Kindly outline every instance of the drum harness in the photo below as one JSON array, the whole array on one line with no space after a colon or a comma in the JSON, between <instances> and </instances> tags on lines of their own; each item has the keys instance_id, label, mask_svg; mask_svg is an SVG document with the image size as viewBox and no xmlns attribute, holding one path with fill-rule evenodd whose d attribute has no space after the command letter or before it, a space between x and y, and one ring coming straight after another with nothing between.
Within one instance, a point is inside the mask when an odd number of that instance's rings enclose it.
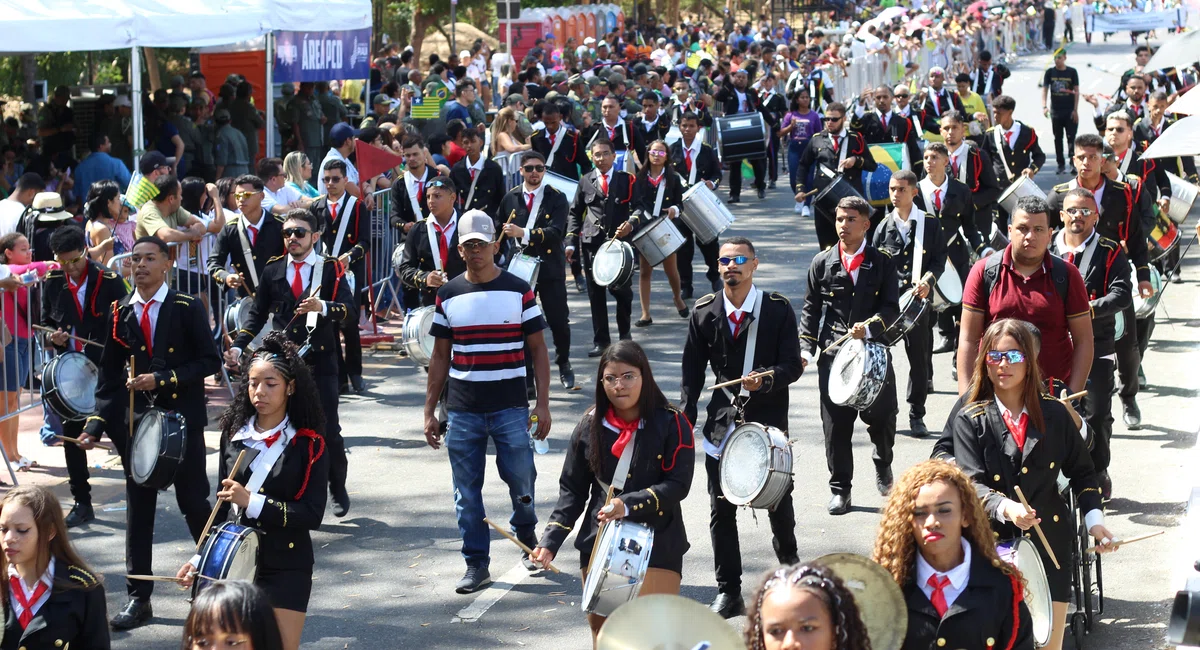
<instances>
[{"instance_id":1,"label":"drum harness","mask_svg":"<svg viewBox=\"0 0 1200 650\"><path fill-rule=\"evenodd\" d=\"M246 227L249 227L247 222L236 226L244 259L253 288L257 289L259 285L259 279L250 243L246 233ZM269 216L264 210L263 217ZM248 287L248 292L254 293Z\"/></svg>"},{"instance_id":2,"label":"drum harness","mask_svg":"<svg viewBox=\"0 0 1200 650\"><path fill-rule=\"evenodd\" d=\"M554 141L545 163L547 168L552 166L557 152L567 134L565 125L561 124L558 130L554 135ZM547 136L551 135L547 131Z\"/></svg>"},{"instance_id":3,"label":"drum harness","mask_svg":"<svg viewBox=\"0 0 1200 650\"><path fill-rule=\"evenodd\" d=\"M727 387L722 387L721 390L726 396L737 411L736 419L729 427L719 445L713 446L707 439L702 437L701 441L706 453L711 452L719 459L729 435L738 424L745 422L744 410L753 393L747 393L742 400L737 399L741 395L736 395ZM752 372L757 340L759 318L761 311L762 302L767 299L764 291L760 291L752 311L752 317L749 326L741 376L745 377ZM719 327L728 327L728 323L721 323Z\"/></svg>"}]
</instances>

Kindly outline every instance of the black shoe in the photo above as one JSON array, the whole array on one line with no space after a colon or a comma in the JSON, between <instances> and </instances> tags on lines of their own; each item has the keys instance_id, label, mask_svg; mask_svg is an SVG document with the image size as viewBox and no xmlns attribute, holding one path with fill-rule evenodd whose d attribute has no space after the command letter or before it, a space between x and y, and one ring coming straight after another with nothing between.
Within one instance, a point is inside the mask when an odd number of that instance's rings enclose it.
<instances>
[{"instance_id":1,"label":"black shoe","mask_svg":"<svg viewBox=\"0 0 1200 650\"><path fill-rule=\"evenodd\" d=\"M1056 175L1060 175L1064 174L1065 170L1065 169L1064 165L1060 164L1059 164L1056 169Z\"/></svg>"},{"instance_id":2,"label":"black shoe","mask_svg":"<svg viewBox=\"0 0 1200 650\"><path fill-rule=\"evenodd\" d=\"M740 198L741 197L737 196L730 195L726 203L731 204L741 203L740 202Z\"/></svg>"},{"instance_id":3,"label":"black shoe","mask_svg":"<svg viewBox=\"0 0 1200 650\"><path fill-rule=\"evenodd\" d=\"M468 566L464 575L455 585L455 592L461 594L468 594L473 593L493 583L488 569L484 567L476 567Z\"/></svg>"},{"instance_id":4,"label":"black shoe","mask_svg":"<svg viewBox=\"0 0 1200 650\"><path fill-rule=\"evenodd\" d=\"M1076 168L1072 165L1068 168L1068 174L1072 176L1074 176L1078 175L1078 172Z\"/></svg>"},{"instance_id":5,"label":"black shoe","mask_svg":"<svg viewBox=\"0 0 1200 650\"><path fill-rule=\"evenodd\" d=\"M1183 280L1181 275L1179 271L1176 271L1171 274L1170 280L1172 284L1182 284Z\"/></svg>"},{"instance_id":6,"label":"black shoe","mask_svg":"<svg viewBox=\"0 0 1200 650\"><path fill-rule=\"evenodd\" d=\"M772 180L767 182L767 189L775 189L776 187L776 181Z\"/></svg>"},{"instance_id":7,"label":"black shoe","mask_svg":"<svg viewBox=\"0 0 1200 650\"><path fill-rule=\"evenodd\" d=\"M1123 400L1123 420L1129 430L1141 430L1141 416L1140 409L1133 397L1127 400Z\"/></svg>"},{"instance_id":8,"label":"black shoe","mask_svg":"<svg viewBox=\"0 0 1200 650\"><path fill-rule=\"evenodd\" d=\"M757 198L761 200L765 198L765 189L761 188L757 190Z\"/></svg>"},{"instance_id":9,"label":"black shoe","mask_svg":"<svg viewBox=\"0 0 1200 650\"><path fill-rule=\"evenodd\" d=\"M922 417L910 417L910 432L913 438L924 438L929 435L929 431Z\"/></svg>"},{"instance_id":10,"label":"black shoe","mask_svg":"<svg viewBox=\"0 0 1200 650\"><path fill-rule=\"evenodd\" d=\"M1101 485L1101 495L1103 500L1107 501L1111 499L1112 487L1112 482L1109 473L1105 470L1100 472L1098 477Z\"/></svg>"},{"instance_id":11,"label":"black shoe","mask_svg":"<svg viewBox=\"0 0 1200 650\"><path fill-rule=\"evenodd\" d=\"M124 608L110 620L110 625L113 630L121 631L137 628L149 622L153 615L152 608L149 600L131 598Z\"/></svg>"},{"instance_id":12,"label":"black shoe","mask_svg":"<svg viewBox=\"0 0 1200 650\"><path fill-rule=\"evenodd\" d=\"M333 502L333 514L337 517L341 518L347 514L350 507L350 499L344 486L339 487L331 487L331 494Z\"/></svg>"},{"instance_id":13,"label":"black shoe","mask_svg":"<svg viewBox=\"0 0 1200 650\"><path fill-rule=\"evenodd\" d=\"M693 287L689 286L681 289L681 298L685 300L691 300L693 297Z\"/></svg>"},{"instance_id":14,"label":"black shoe","mask_svg":"<svg viewBox=\"0 0 1200 650\"><path fill-rule=\"evenodd\" d=\"M576 388L575 375L570 365L560 368L560 381L564 389L569 390L573 390Z\"/></svg>"},{"instance_id":15,"label":"black shoe","mask_svg":"<svg viewBox=\"0 0 1200 650\"><path fill-rule=\"evenodd\" d=\"M956 347L956 341L937 332L935 335L935 340L932 352L935 354L950 352L954 351Z\"/></svg>"},{"instance_id":16,"label":"black shoe","mask_svg":"<svg viewBox=\"0 0 1200 650\"><path fill-rule=\"evenodd\" d=\"M719 592L714 600L710 605L710 609L718 614L724 619L728 619L745 614L745 604L743 599L740 594L732 594Z\"/></svg>"},{"instance_id":17,"label":"black shoe","mask_svg":"<svg viewBox=\"0 0 1200 650\"><path fill-rule=\"evenodd\" d=\"M831 499L827 507L828 513L832 515L841 515L845 514L850 510L851 504L850 495L834 494Z\"/></svg>"},{"instance_id":18,"label":"black shoe","mask_svg":"<svg viewBox=\"0 0 1200 650\"><path fill-rule=\"evenodd\" d=\"M1139 363L1138 376L1138 380L1139 390L1146 390L1148 387L1148 381L1143 369Z\"/></svg>"},{"instance_id":19,"label":"black shoe","mask_svg":"<svg viewBox=\"0 0 1200 650\"><path fill-rule=\"evenodd\" d=\"M538 571L543 568L533 560L529 554L523 552L521 560L524 567L529 571ZM528 547L532 549L537 547L538 540L531 535L527 536L517 535L519 540Z\"/></svg>"},{"instance_id":20,"label":"black shoe","mask_svg":"<svg viewBox=\"0 0 1200 650\"><path fill-rule=\"evenodd\" d=\"M952 381L957 382L958 378L958 373L957 368L955 363L951 368L951 377Z\"/></svg>"},{"instance_id":21,"label":"black shoe","mask_svg":"<svg viewBox=\"0 0 1200 650\"><path fill-rule=\"evenodd\" d=\"M598 344L596 344L588 353L588 358L595 358L600 357L603 353L606 347Z\"/></svg>"},{"instance_id":22,"label":"black shoe","mask_svg":"<svg viewBox=\"0 0 1200 650\"><path fill-rule=\"evenodd\" d=\"M776 552L777 559L781 566L791 566L799 563L798 553L795 551L784 553Z\"/></svg>"},{"instance_id":23,"label":"black shoe","mask_svg":"<svg viewBox=\"0 0 1200 650\"><path fill-rule=\"evenodd\" d=\"M893 475L890 466L883 468L876 468L876 482L878 490L882 496L886 496L892 487L893 483Z\"/></svg>"},{"instance_id":24,"label":"black shoe","mask_svg":"<svg viewBox=\"0 0 1200 650\"><path fill-rule=\"evenodd\" d=\"M352 393L351 385L347 382L339 384L339 395L348 395Z\"/></svg>"},{"instance_id":25,"label":"black shoe","mask_svg":"<svg viewBox=\"0 0 1200 650\"><path fill-rule=\"evenodd\" d=\"M575 278L575 286L578 293L586 293L586 284L583 278Z\"/></svg>"},{"instance_id":26,"label":"black shoe","mask_svg":"<svg viewBox=\"0 0 1200 650\"><path fill-rule=\"evenodd\" d=\"M68 514L65 518L65 523L68 528L74 528L95 519L94 511L92 505L86 502L76 502Z\"/></svg>"},{"instance_id":27,"label":"black shoe","mask_svg":"<svg viewBox=\"0 0 1200 650\"><path fill-rule=\"evenodd\" d=\"M635 321L634 326L637 327L642 328L650 326L653 322L652 317L647 319L639 319Z\"/></svg>"},{"instance_id":28,"label":"black shoe","mask_svg":"<svg viewBox=\"0 0 1200 650\"><path fill-rule=\"evenodd\" d=\"M361 375L352 375L350 377L350 381L354 394L362 394L365 390L364 384Z\"/></svg>"}]
</instances>

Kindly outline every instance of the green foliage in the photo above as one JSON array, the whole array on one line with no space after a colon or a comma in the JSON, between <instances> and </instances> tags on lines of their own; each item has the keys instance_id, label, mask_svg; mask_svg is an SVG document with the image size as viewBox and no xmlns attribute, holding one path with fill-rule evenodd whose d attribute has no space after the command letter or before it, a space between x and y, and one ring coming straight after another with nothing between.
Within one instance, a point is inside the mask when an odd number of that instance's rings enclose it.
<instances>
[{"instance_id":1,"label":"green foliage","mask_svg":"<svg viewBox=\"0 0 1200 650\"><path fill-rule=\"evenodd\" d=\"M63 52L59 53L42 53L36 55L37 68L36 79L46 79L51 90L58 85L79 85L87 83L87 52ZM93 51L92 58L95 69L94 84L110 84L128 82L129 50ZM161 48L154 50L163 83L168 84L172 75L185 74L188 68L188 50L183 48ZM21 96L23 84L21 56L0 56L0 95ZM148 78L143 71L143 86L149 88Z\"/></svg>"}]
</instances>

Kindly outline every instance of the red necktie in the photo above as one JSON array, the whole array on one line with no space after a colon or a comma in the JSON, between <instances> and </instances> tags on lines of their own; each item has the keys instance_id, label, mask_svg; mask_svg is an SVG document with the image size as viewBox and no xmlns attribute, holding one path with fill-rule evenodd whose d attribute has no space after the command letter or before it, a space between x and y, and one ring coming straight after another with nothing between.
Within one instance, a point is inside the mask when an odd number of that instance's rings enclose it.
<instances>
[{"instance_id":1,"label":"red necktie","mask_svg":"<svg viewBox=\"0 0 1200 650\"><path fill-rule=\"evenodd\" d=\"M474 182L477 171L474 167L470 168L470 174L472 182Z\"/></svg>"},{"instance_id":2,"label":"red necktie","mask_svg":"<svg viewBox=\"0 0 1200 650\"><path fill-rule=\"evenodd\" d=\"M294 268L294 276L291 283L291 286L293 294L296 299L300 299L304 291L304 283L301 271L305 265L305 262L301 261L302 262L293 262Z\"/></svg>"},{"instance_id":3,"label":"red necktie","mask_svg":"<svg viewBox=\"0 0 1200 650\"><path fill-rule=\"evenodd\" d=\"M959 172L959 166L957 160L957 155L951 157L951 164L954 175L957 176Z\"/></svg>"},{"instance_id":4,"label":"red necktie","mask_svg":"<svg viewBox=\"0 0 1200 650\"><path fill-rule=\"evenodd\" d=\"M728 316L728 317L733 326L733 337L735 340L740 332L740 325L745 317L745 313L736 311Z\"/></svg>"},{"instance_id":5,"label":"red necktie","mask_svg":"<svg viewBox=\"0 0 1200 650\"><path fill-rule=\"evenodd\" d=\"M329 206L330 213L332 222L336 221L339 215L338 210L338 205L336 201L330 201Z\"/></svg>"},{"instance_id":6,"label":"red necktie","mask_svg":"<svg viewBox=\"0 0 1200 650\"><path fill-rule=\"evenodd\" d=\"M615 457L620 458L626 447L631 440L634 433L638 428L640 421L628 422L621 419L615 414L614 410L610 407L605 416L606 422L619 430L619 436L617 441L612 445L611 450Z\"/></svg>"},{"instance_id":7,"label":"red necktie","mask_svg":"<svg viewBox=\"0 0 1200 650\"><path fill-rule=\"evenodd\" d=\"M1068 252L1065 257L1066 261L1070 264L1074 264L1075 255L1074 252Z\"/></svg>"},{"instance_id":8,"label":"red necktie","mask_svg":"<svg viewBox=\"0 0 1200 650\"><path fill-rule=\"evenodd\" d=\"M685 159L686 169L690 175L692 164L692 149L688 148L689 149L685 149Z\"/></svg>"},{"instance_id":9,"label":"red necktie","mask_svg":"<svg viewBox=\"0 0 1200 650\"><path fill-rule=\"evenodd\" d=\"M839 252L843 266L847 272L854 272L859 268L865 256L861 254L857 254L853 256L847 256L839 243Z\"/></svg>"},{"instance_id":10,"label":"red necktie","mask_svg":"<svg viewBox=\"0 0 1200 650\"><path fill-rule=\"evenodd\" d=\"M1013 147L1013 142L1015 134L1015 130L1007 133L1006 136L1007 143L1010 149L1014 148Z\"/></svg>"},{"instance_id":11,"label":"red necktie","mask_svg":"<svg viewBox=\"0 0 1200 650\"><path fill-rule=\"evenodd\" d=\"M832 136L833 150L835 154L838 152L840 145L840 140L841 140L840 136Z\"/></svg>"},{"instance_id":12,"label":"red necktie","mask_svg":"<svg viewBox=\"0 0 1200 650\"><path fill-rule=\"evenodd\" d=\"M281 436L282 431L276 431L275 433L262 439L268 449L278 440Z\"/></svg>"},{"instance_id":13,"label":"red necktie","mask_svg":"<svg viewBox=\"0 0 1200 650\"><path fill-rule=\"evenodd\" d=\"M27 600L19 577L15 576L10 576L10 583L11 592L23 610L18 618L22 629L25 629L35 616L31 609L32 605L38 602L47 590L47 584L40 579L31 599Z\"/></svg>"},{"instance_id":14,"label":"red necktie","mask_svg":"<svg viewBox=\"0 0 1200 650\"><path fill-rule=\"evenodd\" d=\"M890 113L888 113L883 116L883 124L886 130L888 129L890 121Z\"/></svg>"},{"instance_id":15,"label":"red necktie","mask_svg":"<svg viewBox=\"0 0 1200 650\"><path fill-rule=\"evenodd\" d=\"M550 133L548 134L549 138L549 142L552 148L554 146L556 138L556 133Z\"/></svg>"},{"instance_id":16,"label":"red necktie","mask_svg":"<svg viewBox=\"0 0 1200 650\"><path fill-rule=\"evenodd\" d=\"M601 173L600 176L601 186L601 190L604 195L607 196L609 191L607 174Z\"/></svg>"},{"instance_id":17,"label":"red necktie","mask_svg":"<svg viewBox=\"0 0 1200 650\"><path fill-rule=\"evenodd\" d=\"M417 196L418 202L423 202L423 181L416 181L417 189Z\"/></svg>"},{"instance_id":18,"label":"red necktie","mask_svg":"<svg viewBox=\"0 0 1200 650\"><path fill-rule=\"evenodd\" d=\"M140 325L146 344L146 348L148 356L152 356L153 352L152 347L152 328L150 316L151 307L156 301L150 300L144 304L140 321Z\"/></svg>"},{"instance_id":19,"label":"red necktie","mask_svg":"<svg viewBox=\"0 0 1200 650\"><path fill-rule=\"evenodd\" d=\"M527 213L532 213L533 209L533 205L535 193L531 192L526 192L526 201Z\"/></svg>"},{"instance_id":20,"label":"red necktie","mask_svg":"<svg viewBox=\"0 0 1200 650\"><path fill-rule=\"evenodd\" d=\"M933 201L935 209L940 212L942 208L941 193L941 189L935 189Z\"/></svg>"},{"instance_id":21,"label":"red necktie","mask_svg":"<svg viewBox=\"0 0 1200 650\"><path fill-rule=\"evenodd\" d=\"M1027 414L1023 413L1014 421L1010 413L1006 411L1002 413L1002 417L1009 431L1014 437L1019 449L1023 450L1024 443L1026 439L1027 419Z\"/></svg>"},{"instance_id":22,"label":"red necktie","mask_svg":"<svg viewBox=\"0 0 1200 650\"><path fill-rule=\"evenodd\" d=\"M252 226L248 226L250 244L252 247L255 245L258 232L258 228Z\"/></svg>"},{"instance_id":23,"label":"red necktie","mask_svg":"<svg viewBox=\"0 0 1200 650\"><path fill-rule=\"evenodd\" d=\"M927 583L933 590L930 600L939 616L943 617L948 609L944 592L945 588L950 584L950 579L944 576L939 579L937 575L931 575Z\"/></svg>"},{"instance_id":24,"label":"red necktie","mask_svg":"<svg viewBox=\"0 0 1200 650\"><path fill-rule=\"evenodd\" d=\"M606 125L605 127L607 131L610 142L615 141L615 127L610 128Z\"/></svg>"},{"instance_id":25,"label":"red necktie","mask_svg":"<svg viewBox=\"0 0 1200 650\"><path fill-rule=\"evenodd\" d=\"M439 250L438 252L442 268L445 269L448 259L448 242L443 227L439 225L435 222L433 225L437 233L438 239Z\"/></svg>"}]
</instances>

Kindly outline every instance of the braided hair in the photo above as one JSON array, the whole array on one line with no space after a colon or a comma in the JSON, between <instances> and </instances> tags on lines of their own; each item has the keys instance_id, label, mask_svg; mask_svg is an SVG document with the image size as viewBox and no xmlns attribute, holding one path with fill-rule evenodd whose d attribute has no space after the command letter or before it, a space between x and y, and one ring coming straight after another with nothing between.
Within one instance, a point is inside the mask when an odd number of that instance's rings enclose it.
<instances>
[{"instance_id":1,"label":"braided hair","mask_svg":"<svg viewBox=\"0 0 1200 650\"><path fill-rule=\"evenodd\" d=\"M765 650L765 642L761 614L764 599L769 592L776 589L790 588L807 591L817 596L825 606L833 623L837 650L871 650L871 643L853 595L832 570L822 565L812 563L782 567L766 574L762 582L755 592L747 612L747 624L744 631L746 645L749 650Z\"/></svg>"},{"instance_id":2,"label":"braided hair","mask_svg":"<svg viewBox=\"0 0 1200 650\"><path fill-rule=\"evenodd\" d=\"M307 429L323 437L325 420L316 386L310 370L299 354L297 346L280 331L273 331L266 336L260 348L250 355L243 355L238 373L243 388L237 392L232 403L221 415L219 420L222 442L227 443L256 413L247 389L250 369L253 364L261 362L269 363L287 380L295 383L295 393L288 399L287 416L292 426L298 430Z\"/></svg>"}]
</instances>

